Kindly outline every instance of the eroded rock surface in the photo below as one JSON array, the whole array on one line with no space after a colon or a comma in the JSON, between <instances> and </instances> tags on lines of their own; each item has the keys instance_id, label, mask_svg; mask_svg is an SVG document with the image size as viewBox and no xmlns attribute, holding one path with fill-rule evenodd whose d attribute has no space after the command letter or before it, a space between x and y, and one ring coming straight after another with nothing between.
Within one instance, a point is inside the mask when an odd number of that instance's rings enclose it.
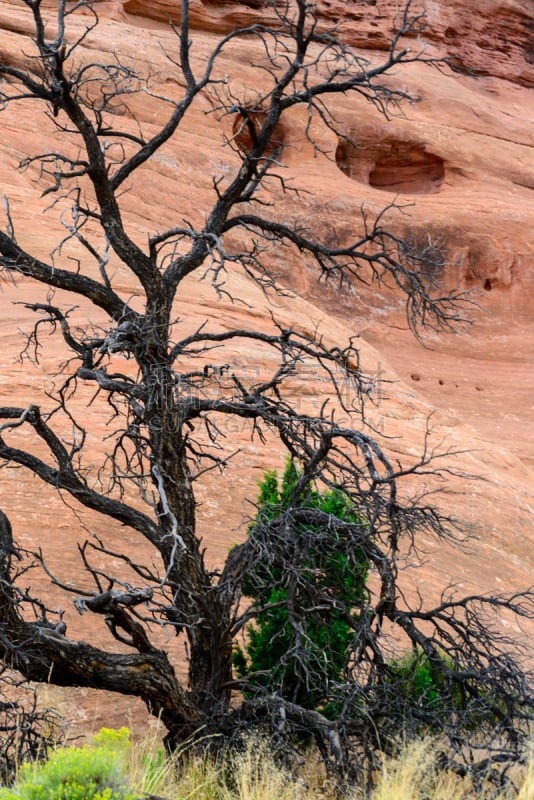
<instances>
[{"instance_id":1,"label":"eroded rock surface","mask_svg":"<svg viewBox=\"0 0 534 800\"><path fill-rule=\"evenodd\" d=\"M416 63L398 71L390 80L420 100L386 119L366 102L337 97L334 110L343 136L319 128L314 134L328 157L316 156L304 134L305 120L295 113L282 131L284 176L304 190L296 206L293 198L275 197L291 220L314 220L319 231L332 241L348 242L362 213L376 214L396 197L403 209L390 209L390 224L418 250L428 252L429 277L473 292L463 314L472 322L451 337L428 335L423 348L407 329L401 297L380 285L344 287L318 283L316 273L295 256L285 255L276 268L295 297L273 300L275 315L309 331L317 326L332 346L350 335L360 336L363 367L386 382L370 415L372 424L389 437L389 450L408 462L423 450L427 428L432 429L431 448L452 452L445 465L483 480L444 482L443 504L458 517L478 526L478 541L472 545L473 553L459 556L449 547L429 547L428 561L413 571L412 587L436 598L443 585L453 581L461 591L522 589L532 582L534 530L534 198L533 7L518 0L427 0L427 32L408 46L426 45L430 55L450 55L465 71L440 70ZM217 120L209 96L195 104L180 136L166 145L131 183L124 201L129 228L143 245L149 234L185 219L199 220L213 193L212 177L237 163L237 156L222 145L237 120ZM179 22L176 0L115 0L97 3L102 25L84 41L85 52L94 60L120 56L140 68L150 65L160 87L176 97L181 91L163 54L177 45L166 18ZM55 130L38 115L37 105L27 104L0 115L0 173L3 193L9 194L19 240L37 254L48 255L61 235L35 189L36 171L14 172L14 165L30 154L51 149ZM243 535L243 520L250 509L240 498L256 496L256 481L264 469L281 466L277 453L250 439L249 429L228 432L246 453L228 467L233 488L211 475L199 486L200 525L211 562L220 563L231 545ZM44 542L51 567L64 577L79 567L73 545L82 534L77 521L55 495L19 470L3 473L2 507L12 515L16 537L29 548ZM15 359L21 347L17 330L31 328L33 316L15 301L44 298L45 290L23 280L16 289L6 285L0 299L0 403L18 406L41 399L63 354L55 338L36 368ZM176 307L176 315L193 329L205 321L247 327L250 320L267 331L271 322L260 291L241 277L232 278L232 291L249 305L219 301L207 283L190 282ZM343 37L371 61L383 54L389 39L398 2L343 2L323 0L317 5L325 23L338 21ZM204 60L221 33L265 18L263 2L206 2L191 0L195 56ZM31 50L29 15L18 0L4 0L0 12L1 49L16 64ZM225 52L222 71L246 87L250 65L259 55L246 40ZM151 98L132 96L127 112L151 131L164 122L163 108ZM302 402L322 403L324 387L310 380L302 386ZM97 534L107 533L108 521L87 515L88 523ZM125 297L136 288L117 264L117 273ZM235 351L236 363L254 360L254 353ZM71 632L81 623L74 613L66 613ZM98 321L94 311L81 306L78 313Z\"/></svg>"}]
</instances>

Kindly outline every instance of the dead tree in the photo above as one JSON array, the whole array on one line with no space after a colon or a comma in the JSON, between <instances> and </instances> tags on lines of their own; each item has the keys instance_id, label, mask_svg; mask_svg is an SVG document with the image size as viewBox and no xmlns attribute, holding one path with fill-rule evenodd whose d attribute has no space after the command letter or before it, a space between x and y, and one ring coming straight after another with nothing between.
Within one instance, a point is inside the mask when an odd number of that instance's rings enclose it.
<instances>
[{"instance_id":1,"label":"dead tree","mask_svg":"<svg viewBox=\"0 0 534 800\"><path fill-rule=\"evenodd\" d=\"M185 0L167 63L182 91L179 99L162 98L143 75L121 63L91 63L83 52L84 41L99 23L94 1L59 2L55 10L42 9L40 0L20 0L33 20L35 51L22 63L0 62L2 106L30 102L56 125L58 149L26 158L24 166L37 165L44 190L67 231L61 247L75 242L87 255L74 266L21 246L7 201L7 222L0 232L0 267L8 279L30 278L50 289L45 301L27 305L39 316L27 348L46 346L40 332L49 325L63 341L70 358L48 406L0 407L0 460L23 468L82 506L131 531L131 552L118 554L110 541L89 537L80 548L80 586L64 585L49 572L50 580L72 596L79 613L98 615L119 644L116 650L74 638L27 585L25 556L13 541L8 517L0 519L0 647L3 661L32 681L99 688L140 697L168 728L170 741L181 741L197 732L229 735L260 722L288 741L296 731L314 736L326 757L346 772L371 762L378 750L392 746L399 731L438 726L462 756L467 742L517 757L529 712L526 677L512 655L512 645L490 630L482 612L504 607L522 618L531 614L531 595L456 598L445 594L439 606L407 608L398 585L398 555L416 544L421 532L445 539L456 536L454 522L428 504L403 499L402 482L437 470L427 452L409 469L396 465L360 419L370 386L358 368L358 353L352 341L328 348L321 339L273 322L270 334L252 328L223 330L174 323L173 306L188 275L209 276L215 292L224 294L226 273L241 270L267 292L279 289L270 265L273 251L281 246L295 250L323 276L353 283L374 278L394 285L405 294L409 324L448 328L460 318L460 296L430 285L420 260L387 226L385 213L363 221L350 244L329 245L310 227L296 226L264 200L263 187L290 193L281 163L283 119L299 105L307 111L306 137L317 123L337 130L328 101L338 93L361 95L384 113L411 97L385 80L389 72L426 54L408 49L424 20L407 3L382 63L371 64L318 23L315 6L302 0L263 3L258 23L222 36L207 59L197 59ZM330 689L337 716L298 706L272 685L247 691L247 677L237 680L232 671L232 643L253 619L255 609L241 606L242 582L255 563L274 564L290 598L296 585L306 603L291 608L295 659L312 682L314 665L306 658L306 621L318 605L323 611L339 601L307 570L306 548L340 551L349 562L356 552L375 581L345 613L355 632L342 682ZM255 524L218 571L208 570L196 528L195 480L208 468L224 469L233 447L224 437L225 419L249 420L253 437L272 436L300 467L299 487L281 514ZM229 116L234 132L225 142L238 166L213 177L212 199L199 226L180 220L168 230L152 234L145 249L131 235L121 204L129 180L174 136L200 93L208 93L222 125ZM392 662L384 629L389 626L439 674L440 707L411 701ZM86 468L87 423L75 415L72 402L90 385L113 412L98 481L90 481ZM227 81L216 69L222 53L243 36L259 42L264 89L244 88ZM342 416L326 407L312 415L297 409L287 388L304 363L330 383ZM132 95L145 92L170 109L166 124L150 136L120 115ZM301 503L308 486L340 488L360 521L336 520ZM228 353L233 344L253 344L276 356L277 368L261 380L239 369ZM69 327L70 310L53 300L55 289L85 299L107 318L103 326ZM182 686L165 649L154 634L163 627L187 643L188 682ZM141 289L133 301L107 268L110 256L121 263ZM122 558L128 581L95 565L94 556ZM152 565L136 560L136 537L154 548ZM342 390L349 381L352 388L350 403ZM32 448L20 434L32 430ZM476 727L479 738L462 734ZM35 564L48 570L38 552Z\"/></svg>"}]
</instances>

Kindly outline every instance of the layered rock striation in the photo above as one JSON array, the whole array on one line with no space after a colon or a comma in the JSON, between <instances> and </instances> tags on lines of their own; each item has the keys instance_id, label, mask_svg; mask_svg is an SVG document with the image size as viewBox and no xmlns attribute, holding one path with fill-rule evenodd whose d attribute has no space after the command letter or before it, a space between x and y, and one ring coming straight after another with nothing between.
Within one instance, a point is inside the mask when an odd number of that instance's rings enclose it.
<instances>
[{"instance_id":1,"label":"layered rock striation","mask_svg":"<svg viewBox=\"0 0 534 800\"><path fill-rule=\"evenodd\" d=\"M444 465L464 478L443 481L442 505L473 527L468 550L461 558L448 546L428 545L428 558L413 571L413 589L437 596L446 583L456 583L462 591L514 590L526 587L532 578L534 531L534 231L534 9L519 0L426 0L425 31L415 31L405 44L436 57L449 56L452 68L413 63L390 78L391 85L407 91L416 101L383 116L362 97L357 101L338 95L333 109L340 135L320 126L313 132L320 156L306 137L304 116L294 113L280 132L284 180L302 190L299 199L267 191L264 197L297 222L313 218L318 230L331 241L348 242L364 213L374 215L390 204L388 223L418 251L428 253L429 279L470 292L463 314L468 322L453 335L428 335L422 343L415 340L405 321L403 301L395 291L377 284L342 286L319 283L316 272L295 254L285 254L275 266L292 295L274 299L270 310L256 286L241 276L231 277L232 291L243 304L218 299L207 283L187 283L175 313L193 329L207 320L246 328L249 320L269 330L270 311L304 330L318 329L333 346L351 335L360 337L362 365L382 386L369 413L372 425L386 436L390 452L409 462L427 445L448 455ZM199 220L213 195L213 178L237 163L237 157L223 142L235 133L235 119L219 118L208 94L193 107L178 137L163 147L129 186L123 201L129 228L142 245L152 233L184 219ZM179 22L179 3L174 0L112 0L94 4L102 22L82 43L82 57L97 62L117 57L153 75L154 85L174 98L182 91L164 54L177 46L169 21ZM0 115L0 174L21 242L37 255L50 253L63 235L36 189L36 170L15 171L16 164L35 153L54 150L55 128L37 116L38 108L29 103ZM243 536L247 505L234 497L254 497L262 470L280 467L280 455L250 440L249 429L229 431L245 455L228 468L235 491L230 497L225 483L210 475L198 488L200 524L210 561L219 563L233 543ZM62 358L60 342L52 338L38 365L19 364L19 328L28 330L35 320L19 301L44 297L44 289L26 281L2 287L0 402L17 406L43 397ZM65 560L66 542L76 542L79 524L53 494L19 471L5 471L2 505L12 517L17 538L30 548L46 540L50 565L64 575L78 566ZM335 20L343 39L371 62L388 48L399 3L321 1L316 4L323 27ZM222 33L264 20L270 11L262 0L214 2L191 0L195 58L203 62ZM4 0L0 12L0 46L15 65L32 52L30 14L18 0ZM259 53L246 38L225 51L220 72L255 97ZM164 123L165 107L147 95L131 95L122 114L153 132ZM325 389L311 377L301 385L301 402L322 403ZM117 264L115 278L125 296L136 290ZM88 523L97 534L104 533L108 522L93 515ZM232 357L246 364L255 354L236 351ZM104 435L105 416L93 419ZM95 312L80 306L80 318ZM424 10L417 0L411 9Z\"/></svg>"}]
</instances>

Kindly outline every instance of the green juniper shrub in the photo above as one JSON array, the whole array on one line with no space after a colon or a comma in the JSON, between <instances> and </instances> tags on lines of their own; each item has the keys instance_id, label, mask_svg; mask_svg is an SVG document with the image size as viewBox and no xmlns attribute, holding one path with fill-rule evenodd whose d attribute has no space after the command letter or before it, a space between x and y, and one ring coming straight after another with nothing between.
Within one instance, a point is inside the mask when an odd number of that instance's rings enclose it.
<instances>
[{"instance_id":1,"label":"green juniper shrub","mask_svg":"<svg viewBox=\"0 0 534 800\"><path fill-rule=\"evenodd\" d=\"M416 726L415 732L422 734L441 731L444 724L450 725L453 721L458 730L477 730L484 726L497 726L503 710L501 701L497 700L492 692L478 679L474 682L467 680L465 676L465 669L448 654L438 651L437 658L433 660L419 648L404 653L400 657L389 662L387 666L387 688L390 694L394 692L397 706L404 704L406 714L408 710L419 709L424 712L420 724ZM522 711L518 705L517 712Z\"/></svg>"},{"instance_id":2,"label":"green juniper shrub","mask_svg":"<svg viewBox=\"0 0 534 800\"><path fill-rule=\"evenodd\" d=\"M440 730L444 721L454 718L458 726L475 730L482 725L497 725L504 711L503 701L478 678L474 681L465 677L467 669L445 652L438 651L438 661L433 661L420 649L408 651L388 664L388 679L397 696L402 696L408 705L421 707L428 711L426 728ZM519 715L522 710L521 703L517 703L515 710ZM511 702L513 707L514 701L512 697Z\"/></svg>"},{"instance_id":3,"label":"green juniper shrub","mask_svg":"<svg viewBox=\"0 0 534 800\"><path fill-rule=\"evenodd\" d=\"M288 460L281 482L276 471L267 471L260 482L256 516L249 533L258 525L267 524L283 517L289 506L319 511L320 523L291 524L291 534L298 543L294 548L295 568L304 579L295 582L289 599L284 570L291 561L291 543L284 543L286 563L277 562L276 558L258 562L242 584L244 593L252 602L255 623L248 627L246 651L237 645L234 651L234 667L239 677L247 678L248 693L265 686L280 693L284 698L309 709L319 709L329 716L335 715L335 688L342 680L357 618L356 608L365 591L367 568L357 548L353 549L349 560L342 532L328 525L328 520L336 519L345 523L358 524L361 520L344 493L336 488L321 492L309 484L296 499L294 490L300 475L293 461ZM300 611L298 631L290 622L289 602ZM318 603L310 592L310 586L325 602Z\"/></svg>"},{"instance_id":4,"label":"green juniper shrub","mask_svg":"<svg viewBox=\"0 0 534 800\"><path fill-rule=\"evenodd\" d=\"M250 599L254 622L248 626L245 646L235 646L233 662L236 674L244 680L244 694L250 697L263 690L277 693L285 699L308 709L319 710L332 720L341 712L355 718L363 711L356 690L347 702L348 670L360 606L366 605L368 565L357 545L349 547L343 538L351 528L364 527L365 521L341 490L334 488L322 492L309 483L297 498L294 491L301 476L293 461L289 459L281 479L276 471L267 471L259 483L256 515L249 529L249 535L256 534L258 527L269 526L259 558L242 583L244 595ZM439 650L432 659L419 648L377 666L374 675L373 708L391 711L391 726L403 726L408 718L414 732L439 731L445 723L472 729L495 720L499 710L483 688L466 681L465 670L449 655ZM322 513L303 522L294 509L316 510ZM296 624L292 624L290 608L297 609ZM341 521L347 525L329 525L329 520ZM286 576L291 569L296 579Z\"/></svg>"},{"instance_id":5,"label":"green juniper shrub","mask_svg":"<svg viewBox=\"0 0 534 800\"><path fill-rule=\"evenodd\" d=\"M437 665L432 663L430 659L421 649L407 651L399 658L391 661L389 665L389 673L391 682L397 693L402 695L408 703L418 705L435 712L437 717L448 712L452 701L454 708L459 711L462 706L462 696L459 688L450 690L446 689L443 671ZM443 653L439 655L444 667L448 672L454 671L454 665L450 657Z\"/></svg>"}]
</instances>

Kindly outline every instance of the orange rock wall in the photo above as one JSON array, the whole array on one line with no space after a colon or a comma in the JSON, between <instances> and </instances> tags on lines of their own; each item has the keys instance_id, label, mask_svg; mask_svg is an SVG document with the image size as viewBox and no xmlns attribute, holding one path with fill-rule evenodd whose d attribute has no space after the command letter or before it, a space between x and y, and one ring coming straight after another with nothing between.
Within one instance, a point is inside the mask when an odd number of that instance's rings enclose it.
<instances>
[{"instance_id":1,"label":"orange rock wall","mask_svg":"<svg viewBox=\"0 0 534 800\"><path fill-rule=\"evenodd\" d=\"M445 464L483 480L444 482L443 504L459 517L480 526L469 556L427 542L428 560L411 574L412 586L436 598L442 586L452 580L463 590L516 590L532 583L534 530L534 129L533 74L534 7L523 0L426 0L427 31L406 41L411 48L425 47L429 55L449 56L457 71L414 64L398 70L390 80L419 99L386 119L362 99L336 98L333 110L346 139L318 126L314 134L328 156L316 156L304 136L304 118L297 113L285 120L284 178L305 190L296 205L294 197L265 193L288 217L300 221L313 219L318 231L331 241L347 241L360 224L361 205L372 215L396 198L405 208L391 212L390 225L415 243L444 251L439 277L447 285L472 290L465 313L471 323L450 337L429 336L422 347L406 328L402 300L393 291L356 284L350 289L318 283L316 273L296 256L285 256L277 265L284 283L295 290L295 297L276 300L276 315L307 331L317 327L332 344L349 335L360 336L362 360L369 372L386 381L369 418L389 439L389 451L408 462L422 449L429 419L434 449L454 453ZM232 120L217 120L207 96L194 105L183 129L132 182L123 201L129 229L142 245L150 234L185 218L200 220L212 200L212 177L236 166L236 158L222 142L232 132ZM111 59L116 52L140 68L150 67L159 87L176 96L181 90L163 53L177 43L166 18L179 22L179 1L112 0L97 3L102 25L84 41L84 58ZM0 113L0 174L3 192L9 194L20 242L46 257L61 236L58 220L44 211L32 170L16 173L14 166L27 155L53 148L54 132L34 103ZM229 467L230 484L211 476L198 487L200 526L211 561L217 563L243 532L243 520L263 469L280 466L280 455L254 441L246 429L228 432L244 454ZM16 534L27 547L45 543L52 566L64 577L78 568L67 553L80 534L79 522L52 493L18 470L7 470L2 477L2 505L12 515ZM14 405L42 398L63 355L59 341L51 338L37 368L18 363L19 328L29 330L32 314L12 302L43 296L44 290L24 280L17 288L5 284L0 295L0 403ZM261 293L240 275L230 278L233 291L250 306L218 301L208 284L189 282L175 309L185 328L204 323L269 328L270 318ZM348 2L320 0L321 25L336 21L344 39L371 60L382 56L390 36L398 2ZM222 32L266 18L262 0L246 2L190 2L195 56L204 59ZM29 13L18 0L5 0L0 7L0 48L16 64L31 50ZM257 75L251 66L260 55L248 39L227 50L220 70L253 94ZM151 132L163 123L165 109L152 99L132 97L128 110ZM324 388L311 377L302 383L296 403L322 403ZM118 264L115 280L126 297L136 288ZM107 522L89 515L85 520L98 535L109 534ZM231 352L234 363L253 363L260 354ZM100 451L98 414L93 442L96 462ZM99 321L93 311L81 306L78 314ZM79 621L74 613L66 612L72 632ZM112 534L126 545L125 533Z\"/></svg>"}]
</instances>

